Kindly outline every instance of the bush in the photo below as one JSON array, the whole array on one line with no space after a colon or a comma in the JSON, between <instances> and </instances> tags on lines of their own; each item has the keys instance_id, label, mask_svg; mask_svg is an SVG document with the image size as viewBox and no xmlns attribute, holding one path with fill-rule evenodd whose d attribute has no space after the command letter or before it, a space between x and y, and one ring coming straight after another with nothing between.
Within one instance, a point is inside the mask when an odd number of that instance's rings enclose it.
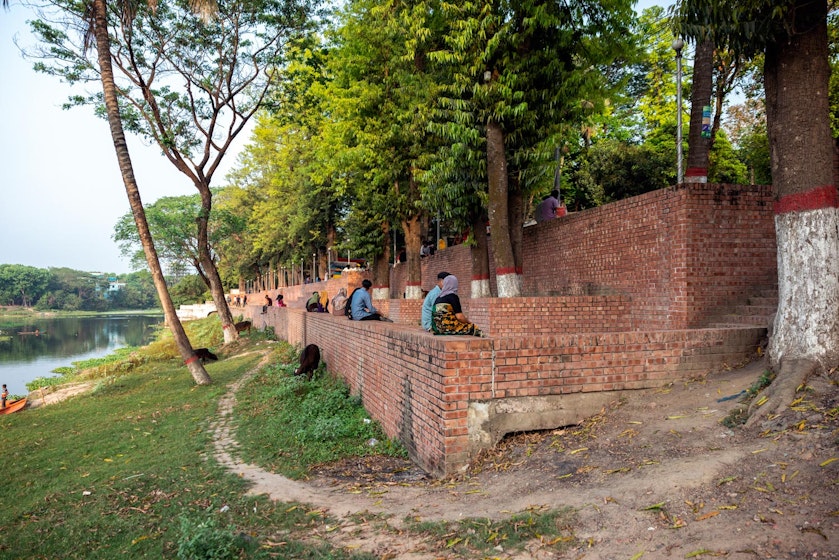
<instances>
[{"instance_id":1,"label":"bush","mask_svg":"<svg viewBox=\"0 0 839 560\"><path fill-rule=\"evenodd\" d=\"M178 548L178 558L184 560L236 560L244 557L257 558L253 555L259 551L257 541L242 533L236 533L234 527L219 528L215 518L209 518L199 521L194 521L182 516L181 521L181 532Z\"/></svg>"}]
</instances>

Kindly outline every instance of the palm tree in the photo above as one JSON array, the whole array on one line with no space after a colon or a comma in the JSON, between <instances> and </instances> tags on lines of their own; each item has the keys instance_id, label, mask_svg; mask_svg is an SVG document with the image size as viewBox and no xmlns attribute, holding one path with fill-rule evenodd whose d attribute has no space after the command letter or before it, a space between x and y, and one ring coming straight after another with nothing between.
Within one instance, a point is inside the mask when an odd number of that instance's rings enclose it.
<instances>
[{"instance_id":1,"label":"palm tree","mask_svg":"<svg viewBox=\"0 0 839 560\"><path fill-rule=\"evenodd\" d=\"M158 256L150 233L128 149L120 114L118 98L111 61L110 42L107 24L107 4L105 0L93 0L89 7L91 19L86 40L88 45L91 32L95 41L107 116L117 158L131 209L134 216L139 235L153 280L164 311L165 320L171 331L180 354L196 383L200 385L210 384L211 380L202 363L195 355L190 342L177 315L165 281Z\"/></svg>"}]
</instances>

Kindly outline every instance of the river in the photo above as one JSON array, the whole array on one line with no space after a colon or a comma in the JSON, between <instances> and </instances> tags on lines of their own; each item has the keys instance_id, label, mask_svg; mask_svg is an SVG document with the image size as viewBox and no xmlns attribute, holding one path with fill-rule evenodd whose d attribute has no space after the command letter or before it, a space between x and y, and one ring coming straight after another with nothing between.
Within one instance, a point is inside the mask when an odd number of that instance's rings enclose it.
<instances>
[{"instance_id":1,"label":"river","mask_svg":"<svg viewBox=\"0 0 839 560\"><path fill-rule=\"evenodd\" d=\"M20 319L4 319L0 328L0 383L5 383L11 395L25 395L29 392L25 385L36 378L54 375L53 370L65 366L71 366L73 362L105 356L119 348L127 346L141 346L154 339L154 326L161 324L163 320L162 314L137 314L109 315L81 317L43 317Z\"/></svg>"}]
</instances>

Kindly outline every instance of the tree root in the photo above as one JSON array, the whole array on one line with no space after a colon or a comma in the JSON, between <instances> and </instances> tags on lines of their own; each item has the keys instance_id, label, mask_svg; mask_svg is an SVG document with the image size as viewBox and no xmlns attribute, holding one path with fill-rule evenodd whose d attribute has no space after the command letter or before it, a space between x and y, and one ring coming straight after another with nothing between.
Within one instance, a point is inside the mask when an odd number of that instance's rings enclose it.
<instances>
[{"instance_id":1,"label":"tree root","mask_svg":"<svg viewBox=\"0 0 839 560\"><path fill-rule=\"evenodd\" d=\"M749 417L745 424L747 428L760 424L765 428L776 428L784 429L783 421L778 418L787 410L799 388L804 385L809 377L818 373L820 367L817 361L805 359L794 359L783 361L775 380L755 397L749 406L748 412Z\"/></svg>"}]
</instances>

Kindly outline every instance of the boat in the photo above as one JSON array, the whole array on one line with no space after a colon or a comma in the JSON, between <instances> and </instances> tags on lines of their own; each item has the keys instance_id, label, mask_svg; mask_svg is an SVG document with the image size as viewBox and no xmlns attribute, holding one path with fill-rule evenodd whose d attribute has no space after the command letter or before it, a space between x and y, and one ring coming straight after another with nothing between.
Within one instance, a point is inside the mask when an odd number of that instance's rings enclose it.
<instances>
[{"instance_id":1,"label":"boat","mask_svg":"<svg viewBox=\"0 0 839 560\"><path fill-rule=\"evenodd\" d=\"M13 413L22 409L26 406L27 401L26 397L7 403L6 408L0 408L0 415Z\"/></svg>"}]
</instances>

